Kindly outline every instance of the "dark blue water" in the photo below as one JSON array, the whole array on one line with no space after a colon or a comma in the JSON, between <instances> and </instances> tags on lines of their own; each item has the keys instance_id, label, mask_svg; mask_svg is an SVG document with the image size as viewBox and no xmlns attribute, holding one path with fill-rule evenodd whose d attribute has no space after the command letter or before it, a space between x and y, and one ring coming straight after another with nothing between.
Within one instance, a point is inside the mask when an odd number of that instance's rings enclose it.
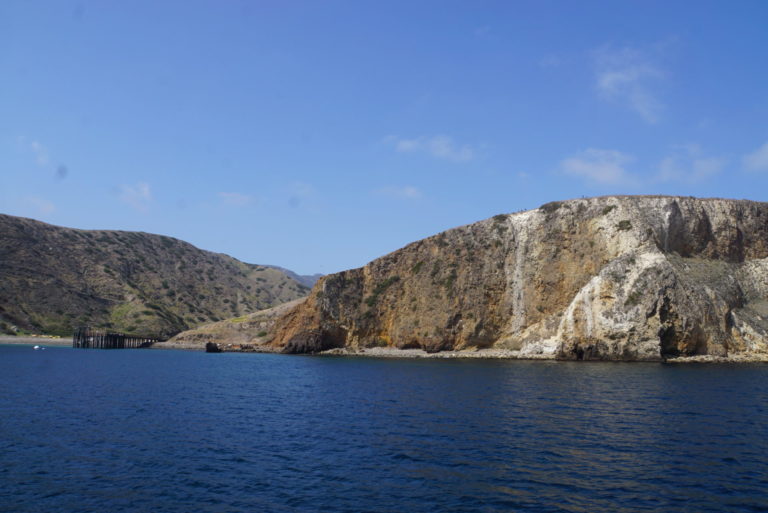
<instances>
[{"instance_id":1,"label":"dark blue water","mask_svg":"<svg viewBox=\"0 0 768 513\"><path fill-rule=\"evenodd\" d=\"M767 511L768 503L768 365L685 365L456 360L397 360L135 350L110 351L51 348L41 353L26 346L1 346L0 351L0 512L436 512L533 511L608 512L637 511L690 512Z\"/></svg>"}]
</instances>

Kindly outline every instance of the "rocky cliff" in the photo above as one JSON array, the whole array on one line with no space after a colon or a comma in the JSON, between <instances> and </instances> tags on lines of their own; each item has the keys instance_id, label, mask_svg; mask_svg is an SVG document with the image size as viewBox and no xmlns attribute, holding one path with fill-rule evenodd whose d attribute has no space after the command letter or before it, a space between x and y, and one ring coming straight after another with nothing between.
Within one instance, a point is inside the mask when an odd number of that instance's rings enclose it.
<instances>
[{"instance_id":1,"label":"rocky cliff","mask_svg":"<svg viewBox=\"0 0 768 513\"><path fill-rule=\"evenodd\" d=\"M429 352L490 348L504 349L519 357L553 357L571 359L651 360L677 356L708 355L768 354L768 204L748 201L670 197L603 197L550 203L532 211L498 216L418 241L359 268L320 278L308 298L277 321L268 344L275 350L291 353L314 352L337 348L357 350L374 347L421 348Z\"/></svg>"},{"instance_id":2,"label":"rocky cliff","mask_svg":"<svg viewBox=\"0 0 768 513\"><path fill-rule=\"evenodd\" d=\"M143 335L170 335L198 325L249 313L305 296L309 289L278 269L244 263L225 255L201 250L188 243L169 237L136 232L79 230L57 227L29 219L0 215L0 332L11 333L19 329L42 333L70 335L75 326L88 324Z\"/></svg>"}]
</instances>

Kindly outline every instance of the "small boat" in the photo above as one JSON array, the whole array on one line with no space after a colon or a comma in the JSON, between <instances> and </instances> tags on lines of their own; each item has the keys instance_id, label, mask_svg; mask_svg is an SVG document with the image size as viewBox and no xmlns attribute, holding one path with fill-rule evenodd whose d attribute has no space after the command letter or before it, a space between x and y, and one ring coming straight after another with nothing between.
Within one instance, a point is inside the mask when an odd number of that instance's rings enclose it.
<instances>
[{"instance_id":1,"label":"small boat","mask_svg":"<svg viewBox=\"0 0 768 513\"><path fill-rule=\"evenodd\" d=\"M41 348L41 346L37 345L36 345L32 348L35 350L40 350Z\"/></svg>"}]
</instances>

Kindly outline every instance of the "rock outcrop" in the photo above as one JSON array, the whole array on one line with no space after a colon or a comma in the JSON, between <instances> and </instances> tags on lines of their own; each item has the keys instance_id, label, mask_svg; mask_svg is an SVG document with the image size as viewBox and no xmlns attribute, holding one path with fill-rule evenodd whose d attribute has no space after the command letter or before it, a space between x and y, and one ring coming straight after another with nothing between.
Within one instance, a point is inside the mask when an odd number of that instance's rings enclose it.
<instances>
[{"instance_id":1,"label":"rock outcrop","mask_svg":"<svg viewBox=\"0 0 768 513\"><path fill-rule=\"evenodd\" d=\"M308 298L277 320L267 344L275 350L290 353L320 352L338 347L355 351L373 347L421 348L428 352L491 348L507 350L520 357L547 357L569 359L655 360L678 356L710 355L716 357L747 354L768 355L768 204L749 201L656 196L652 197L605 197L549 203L535 210L495 217L420 240L359 268L320 278Z\"/></svg>"},{"instance_id":2,"label":"rock outcrop","mask_svg":"<svg viewBox=\"0 0 768 513\"><path fill-rule=\"evenodd\" d=\"M301 298L284 303L274 307L238 317L203 325L180 333L168 340L154 344L154 348L167 349L176 349L199 350L206 349L211 343L223 351L246 352L274 352L273 348L267 344L271 332L277 319L302 302L305 298Z\"/></svg>"}]
</instances>

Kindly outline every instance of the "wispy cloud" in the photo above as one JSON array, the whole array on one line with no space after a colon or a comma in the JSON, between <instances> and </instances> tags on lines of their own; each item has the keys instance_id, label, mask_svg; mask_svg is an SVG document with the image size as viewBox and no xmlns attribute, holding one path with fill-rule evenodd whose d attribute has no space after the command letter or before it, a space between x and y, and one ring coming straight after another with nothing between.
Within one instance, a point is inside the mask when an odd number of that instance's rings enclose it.
<instances>
[{"instance_id":1,"label":"wispy cloud","mask_svg":"<svg viewBox=\"0 0 768 513\"><path fill-rule=\"evenodd\" d=\"M634 182L634 178L624 167L634 161L634 157L625 153L615 150L589 148L577 154L561 161L561 170L570 175L581 177L598 184L625 184Z\"/></svg>"},{"instance_id":2,"label":"wispy cloud","mask_svg":"<svg viewBox=\"0 0 768 513\"><path fill-rule=\"evenodd\" d=\"M236 206L240 207L249 205L253 200L251 196L244 194L233 192L219 192L218 196L224 204L232 206Z\"/></svg>"},{"instance_id":3,"label":"wispy cloud","mask_svg":"<svg viewBox=\"0 0 768 513\"><path fill-rule=\"evenodd\" d=\"M655 123L659 120L664 107L653 90L654 83L665 76L660 68L653 62L649 56L639 50L628 47L616 48L606 46L594 52L596 86L599 93L603 98L627 105L632 110L642 117L647 123Z\"/></svg>"},{"instance_id":4,"label":"wispy cloud","mask_svg":"<svg viewBox=\"0 0 768 513\"><path fill-rule=\"evenodd\" d=\"M472 160L476 155L476 151L471 145L456 143L450 136L442 135L437 135L433 136L423 136L412 139L400 138L396 136L389 136L384 140L393 145L396 151L402 153L411 153L420 152L428 154L436 158L448 160L456 162L463 162Z\"/></svg>"},{"instance_id":5,"label":"wispy cloud","mask_svg":"<svg viewBox=\"0 0 768 513\"><path fill-rule=\"evenodd\" d=\"M663 159L659 165L659 170L655 180L663 182L678 181L692 183L701 182L718 173L723 169L726 163L725 159L705 155L701 147L696 144L690 144L675 147L673 153Z\"/></svg>"},{"instance_id":6,"label":"wispy cloud","mask_svg":"<svg viewBox=\"0 0 768 513\"><path fill-rule=\"evenodd\" d=\"M120 185L120 200L131 207L140 212L145 213L149 210L149 206L152 199L152 196L149 184L144 182L140 182L134 185Z\"/></svg>"},{"instance_id":7,"label":"wispy cloud","mask_svg":"<svg viewBox=\"0 0 768 513\"><path fill-rule=\"evenodd\" d=\"M28 207L38 215L46 215L54 212L56 208L54 203L46 199L36 196L25 197L25 202Z\"/></svg>"},{"instance_id":8,"label":"wispy cloud","mask_svg":"<svg viewBox=\"0 0 768 513\"><path fill-rule=\"evenodd\" d=\"M768 142L767 142L753 152L746 155L742 159L744 167L749 171L760 172L768 172Z\"/></svg>"},{"instance_id":9,"label":"wispy cloud","mask_svg":"<svg viewBox=\"0 0 768 513\"><path fill-rule=\"evenodd\" d=\"M48 150L41 143L37 141L32 141L30 144L30 149L34 152L37 164L41 166L46 166L49 162Z\"/></svg>"},{"instance_id":10,"label":"wispy cloud","mask_svg":"<svg viewBox=\"0 0 768 513\"><path fill-rule=\"evenodd\" d=\"M417 188L413 186L404 186L402 187L386 187L376 190L378 194L394 198L414 200L422 198L422 192Z\"/></svg>"},{"instance_id":11,"label":"wispy cloud","mask_svg":"<svg viewBox=\"0 0 768 513\"><path fill-rule=\"evenodd\" d=\"M48 149L41 143L37 140L30 140L24 136L17 137L17 142L22 150L33 154L36 164L40 166L44 166L48 165L50 161Z\"/></svg>"}]
</instances>

